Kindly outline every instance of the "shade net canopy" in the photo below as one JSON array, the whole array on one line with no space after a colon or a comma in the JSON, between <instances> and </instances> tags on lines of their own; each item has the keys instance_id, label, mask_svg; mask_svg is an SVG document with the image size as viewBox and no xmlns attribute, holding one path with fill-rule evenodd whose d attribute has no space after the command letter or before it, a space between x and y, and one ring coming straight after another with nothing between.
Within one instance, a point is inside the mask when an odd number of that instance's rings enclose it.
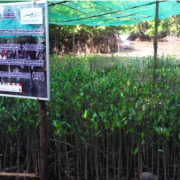
<instances>
[{"instance_id":1,"label":"shade net canopy","mask_svg":"<svg viewBox=\"0 0 180 180\"><path fill-rule=\"evenodd\" d=\"M86 0L74 0L70 1L54 0L48 0L49 4L49 23L53 24L66 25L77 25L82 24L90 26L110 26L129 25L137 23L143 20L150 20L155 18L156 1L150 0L149 1L143 0L135 1L137 0L111 0L113 1L105 0L98 1ZM175 0L167 1L159 1L159 19L164 19L172 15L180 14L180 3Z\"/></svg>"},{"instance_id":2,"label":"shade net canopy","mask_svg":"<svg viewBox=\"0 0 180 180\"><path fill-rule=\"evenodd\" d=\"M140 1L132 0L102 0L98 1L94 0L72 0L68 1L60 0L48 0L49 18L49 24L66 25L79 25L81 24L91 26L110 26L129 25L137 23L144 20L150 20L155 18L156 0L138 0ZM180 14L180 2L176 0L159 0L159 19L164 19L172 15ZM7 1L0 1L0 3L9 2L17 2L13 0L9 0ZM35 2L32 0L24 0L24 2L30 1ZM18 0L22 3L23 1Z\"/></svg>"}]
</instances>

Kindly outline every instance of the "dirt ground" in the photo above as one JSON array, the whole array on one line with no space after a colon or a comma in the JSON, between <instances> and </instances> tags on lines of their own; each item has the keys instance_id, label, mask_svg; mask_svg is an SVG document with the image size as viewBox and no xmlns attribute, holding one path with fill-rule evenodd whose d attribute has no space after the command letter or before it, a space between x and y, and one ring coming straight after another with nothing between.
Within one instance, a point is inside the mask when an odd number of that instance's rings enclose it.
<instances>
[{"instance_id":1,"label":"dirt ground","mask_svg":"<svg viewBox=\"0 0 180 180\"><path fill-rule=\"evenodd\" d=\"M114 52L114 56L125 56L142 57L151 55L152 56L154 55L154 51L153 42L141 41L132 41L130 42L131 46L130 45L131 49L127 49L126 47L122 48L121 47L121 52L115 53ZM175 41L173 42L158 42L158 55L160 55L164 54L165 56L168 55L175 55L177 59L180 59L180 41Z\"/></svg>"}]
</instances>

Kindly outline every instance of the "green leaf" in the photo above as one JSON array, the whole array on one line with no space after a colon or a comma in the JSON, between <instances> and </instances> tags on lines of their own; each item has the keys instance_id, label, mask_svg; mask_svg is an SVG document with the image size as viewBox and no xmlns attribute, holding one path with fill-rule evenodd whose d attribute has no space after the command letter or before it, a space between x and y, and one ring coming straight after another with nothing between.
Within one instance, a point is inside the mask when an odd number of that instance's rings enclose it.
<instances>
[{"instance_id":1,"label":"green leaf","mask_svg":"<svg viewBox=\"0 0 180 180\"><path fill-rule=\"evenodd\" d=\"M146 109L145 103L143 106L143 111L147 110Z\"/></svg>"},{"instance_id":2,"label":"green leaf","mask_svg":"<svg viewBox=\"0 0 180 180\"><path fill-rule=\"evenodd\" d=\"M72 126L68 123L65 124L70 128Z\"/></svg>"},{"instance_id":3,"label":"green leaf","mask_svg":"<svg viewBox=\"0 0 180 180\"><path fill-rule=\"evenodd\" d=\"M124 117L121 121L121 122L125 121L127 117Z\"/></svg>"},{"instance_id":4,"label":"green leaf","mask_svg":"<svg viewBox=\"0 0 180 180\"><path fill-rule=\"evenodd\" d=\"M133 133L133 128L129 129L126 133L127 135L128 132Z\"/></svg>"},{"instance_id":5,"label":"green leaf","mask_svg":"<svg viewBox=\"0 0 180 180\"><path fill-rule=\"evenodd\" d=\"M82 136L79 138L82 139L84 142L84 137Z\"/></svg>"},{"instance_id":6,"label":"green leaf","mask_svg":"<svg viewBox=\"0 0 180 180\"><path fill-rule=\"evenodd\" d=\"M99 130L98 129L98 124L96 122L94 126L95 131Z\"/></svg>"},{"instance_id":7,"label":"green leaf","mask_svg":"<svg viewBox=\"0 0 180 180\"><path fill-rule=\"evenodd\" d=\"M157 123L153 123L153 125L157 133L159 133L159 130L156 124Z\"/></svg>"},{"instance_id":8,"label":"green leaf","mask_svg":"<svg viewBox=\"0 0 180 180\"><path fill-rule=\"evenodd\" d=\"M141 132L141 138L144 138L144 132Z\"/></svg>"},{"instance_id":9,"label":"green leaf","mask_svg":"<svg viewBox=\"0 0 180 180\"><path fill-rule=\"evenodd\" d=\"M145 143L144 138L141 143L143 145Z\"/></svg>"},{"instance_id":10,"label":"green leaf","mask_svg":"<svg viewBox=\"0 0 180 180\"><path fill-rule=\"evenodd\" d=\"M134 153L136 154L138 151L138 147L136 148Z\"/></svg>"},{"instance_id":11,"label":"green leaf","mask_svg":"<svg viewBox=\"0 0 180 180\"><path fill-rule=\"evenodd\" d=\"M16 121L16 118L13 116L10 117L14 118L12 119Z\"/></svg>"},{"instance_id":12,"label":"green leaf","mask_svg":"<svg viewBox=\"0 0 180 180\"><path fill-rule=\"evenodd\" d=\"M57 136L60 132L60 128L58 128L57 131Z\"/></svg>"},{"instance_id":13,"label":"green leaf","mask_svg":"<svg viewBox=\"0 0 180 180\"><path fill-rule=\"evenodd\" d=\"M56 128L57 126L57 124L55 120L53 120L53 124Z\"/></svg>"},{"instance_id":14,"label":"green leaf","mask_svg":"<svg viewBox=\"0 0 180 180\"><path fill-rule=\"evenodd\" d=\"M8 126L9 133L10 132L12 132L13 128L12 126Z\"/></svg>"},{"instance_id":15,"label":"green leaf","mask_svg":"<svg viewBox=\"0 0 180 180\"><path fill-rule=\"evenodd\" d=\"M84 117L85 120L87 117L87 110L85 110Z\"/></svg>"},{"instance_id":16,"label":"green leaf","mask_svg":"<svg viewBox=\"0 0 180 180\"><path fill-rule=\"evenodd\" d=\"M94 119L97 115L96 112L93 112L93 117Z\"/></svg>"},{"instance_id":17,"label":"green leaf","mask_svg":"<svg viewBox=\"0 0 180 180\"><path fill-rule=\"evenodd\" d=\"M163 110L163 116L166 117L166 110Z\"/></svg>"},{"instance_id":18,"label":"green leaf","mask_svg":"<svg viewBox=\"0 0 180 180\"><path fill-rule=\"evenodd\" d=\"M98 132L97 131L96 136L98 136L99 135L101 131L99 129Z\"/></svg>"},{"instance_id":19,"label":"green leaf","mask_svg":"<svg viewBox=\"0 0 180 180\"><path fill-rule=\"evenodd\" d=\"M137 108L139 103L138 102L137 100L135 107L136 108Z\"/></svg>"}]
</instances>

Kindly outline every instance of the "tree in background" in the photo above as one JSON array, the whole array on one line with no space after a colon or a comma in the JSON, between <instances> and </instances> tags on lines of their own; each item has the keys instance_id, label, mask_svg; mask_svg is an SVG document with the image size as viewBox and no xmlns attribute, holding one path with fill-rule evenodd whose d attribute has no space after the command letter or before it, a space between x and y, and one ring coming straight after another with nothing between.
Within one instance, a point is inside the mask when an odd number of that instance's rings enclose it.
<instances>
[{"instance_id":1,"label":"tree in background","mask_svg":"<svg viewBox=\"0 0 180 180\"><path fill-rule=\"evenodd\" d=\"M84 53L88 54L101 53L108 53L112 51L112 42L113 42L114 52L119 50L118 44L120 40L118 36L120 34L130 34L131 40L134 40L138 38L143 41L152 41L154 37L155 31L154 20L150 20L148 21L142 21L137 24L131 25L124 25L116 27L104 26L92 26L78 25L74 26L75 40L75 49L76 53ZM69 54L73 52L73 26L66 26L54 25L50 24L50 52L56 54L63 53L61 54L67 53ZM163 20L159 23L158 36L159 41L167 41L166 36L180 36L180 24L179 26L180 19L180 15L175 15ZM113 37L113 41L112 40Z\"/></svg>"}]
</instances>

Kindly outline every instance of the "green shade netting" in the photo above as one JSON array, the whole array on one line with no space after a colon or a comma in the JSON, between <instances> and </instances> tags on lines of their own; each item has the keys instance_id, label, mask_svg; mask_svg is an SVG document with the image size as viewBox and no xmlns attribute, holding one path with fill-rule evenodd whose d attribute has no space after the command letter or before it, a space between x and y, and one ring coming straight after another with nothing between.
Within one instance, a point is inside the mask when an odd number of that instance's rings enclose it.
<instances>
[{"instance_id":1,"label":"green shade netting","mask_svg":"<svg viewBox=\"0 0 180 180\"><path fill-rule=\"evenodd\" d=\"M155 18L156 0L138 0L140 1L132 0L103 0L99 1L93 0L73 0L69 1L57 0L48 0L49 18L49 24L66 25L78 25L82 24L90 26L110 26L129 25L137 23L143 20L150 20ZM164 19L172 15L180 14L180 2L173 0L166 0L164 1L160 0L159 7L159 19ZM13 0L6 1L0 1L0 3L5 2L16 2ZM34 0L24 0L24 2L31 1L31 2Z\"/></svg>"},{"instance_id":2,"label":"green shade netting","mask_svg":"<svg viewBox=\"0 0 180 180\"><path fill-rule=\"evenodd\" d=\"M148 0L150 1L142 0L137 1L135 0L114 0L110 1L106 0L97 1L79 0L66 1L58 0L48 0L49 4L49 24L68 25L75 25L82 24L90 26L110 26L129 25L137 23L143 20L150 20L155 18L156 1ZM180 4L175 0L167 1L160 1L159 6L159 18L164 19L172 15L180 14Z\"/></svg>"}]
</instances>

